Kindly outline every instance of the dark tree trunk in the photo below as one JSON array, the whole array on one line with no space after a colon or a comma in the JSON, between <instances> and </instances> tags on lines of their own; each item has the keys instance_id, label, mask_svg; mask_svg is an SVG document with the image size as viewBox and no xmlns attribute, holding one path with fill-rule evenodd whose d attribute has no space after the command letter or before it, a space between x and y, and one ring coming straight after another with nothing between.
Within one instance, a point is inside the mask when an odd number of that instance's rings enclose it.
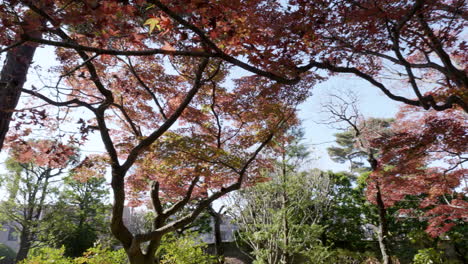
<instances>
[{"instance_id":1,"label":"dark tree trunk","mask_svg":"<svg viewBox=\"0 0 468 264\"><path fill-rule=\"evenodd\" d=\"M12 114L18 103L24 83L25 83L28 71L33 59L37 44L33 43L26 43L24 44L12 49L7 52L6 59L0 74L0 150L2 149L5 137L9 129L9 124L11 120ZM37 38L42 38L42 33L39 26L33 26L29 25L29 27L34 27L34 30L25 30L25 34ZM26 23L31 22L32 25L37 24L41 25L41 22L37 22L37 18L32 18L26 15L25 20Z\"/></svg>"},{"instance_id":2,"label":"dark tree trunk","mask_svg":"<svg viewBox=\"0 0 468 264\"><path fill-rule=\"evenodd\" d=\"M457 243L455 243L454 246L454 250L458 259L461 260L461 263L468 263L468 259L465 251L466 251L466 247L464 250L464 248L457 245Z\"/></svg>"},{"instance_id":3,"label":"dark tree trunk","mask_svg":"<svg viewBox=\"0 0 468 264\"><path fill-rule=\"evenodd\" d=\"M291 255L289 251L289 232L290 232L287 212L288 204L288 195L286 191L287 177L286 152L283 152L282 161L282 188L283 188L281 193L282 197L282 201L281 208L283 212L282 215L283 237L283 248L280 260L280 264L289 264L291 261ZM282 149L286 149L284 145Z\"/></svg>"},{"instance_id":4,"label":"dark tree trunk","mask_svg":"<svg viewBox=\"0 0 468 264\"><path fill-rule=\"evenodd\" d=\"M32 234L29 228L24 228L23 226L23 228L20 235L20 246L18 252L16 256L15 262L18 263L23 260L28 256L29 251L31 247L31 236Z\"/></svg>"},{"instance_id":5,"label":"dark tree trunk","mask_svg":"<svg viewBox=\"0 0 468 264\"><path fill-rule=\"evenodd\" d=\"M224 255L224 251L222 243L221 228L220 228L222 220L221 215L218 211L217 213L211 206L208 208L209 212L213 219L214 225L214 243L215 241L214 254L217 256L222 256Z\"/></svg>"},{"instance_id":6,"label":"dark tree trunk","mask_svg":"<svg viewBox=\"0 0 468 264\"><path fill-rule=\"evenodd\" d=\"M146 256L142 254L137 254L139 255L129 255L129 260L130 264L155 264L154 259L150 259Z\"/></svg>"}]
</instances>

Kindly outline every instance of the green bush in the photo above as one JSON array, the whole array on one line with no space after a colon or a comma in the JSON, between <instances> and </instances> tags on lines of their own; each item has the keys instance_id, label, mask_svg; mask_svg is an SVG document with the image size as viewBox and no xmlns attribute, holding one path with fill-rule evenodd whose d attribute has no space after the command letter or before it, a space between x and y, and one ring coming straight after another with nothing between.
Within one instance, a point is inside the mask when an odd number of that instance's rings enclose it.
<instances>
[{"instance_id":1,"label":"green bush","mask_svg":"<svg viewBox=\"0 0 468 264\"><path fill-rule=\"evenodd\" d=\"M162 242L159 250L160 260L160 264L212 264L216 263L215 259L216 258L204 252L206 248L206 244L202 243L203 242L195 240L196 234L192 233L181 237L177 237L173 235L169 234L165 236Z\"/></svg>"},{"instance_id":2,"label":"green bush","mask_svg":"<svg viewBox=\"0 0 468 264\"><path fill-rule=\"evenodd\" d=\"M0 243L0 264L8 264L13 263L15 258L16 254L11 248L6 245Z\"/></svg>"},{"instance_id":3,"label":"green bush","mask_svg":"<svg viewBox=\"0 0 468 264\"><path fill-rule=\"evenodd\" d=\"M379 261L373 253L369 252L360 252L352 251L345 249L338 248L334 250L333 250L331 254L330 258L327 259L327 263L333 264L337 263L344 264L360 264L364 263L369 264L380 263Z\"/></svg>"},{"instance_id":4,"label":"green bush","mask_svg":"<svg viewBox=\"0 0 468 264\"><path fill-rule=\"evenodd\" d=\"M51 263L56 264L128 264L127 257L123 249L115 251L101 248L100 246L88 249L82 256L74 259L64 256L65 249L66 248L62 247L58 249L54 248L45 247L38 249L33 250L27 259L23 260L20 264L47 264Z\"/></svg>"},{"instance_id":5,"label":"green bush","mask_svg":"<svg viewBox=\"0 0 468 264\"><path fill-rule=\"evenodd\" d=\"M60 249L44 247L32 250L28 257L24 260L19 263L24 264L47 264L51 263L56 264L74 264L72 259L65 257L64 255L65 247L58 248Z\"/></svg>"},{"instance_id":6,"label":"green bush","mask_svg":"<svg viewBox=\"0 0 468 264\"><path fill-rule=\"evenodd\" d=\"M428 248L424 249L418 250L418 253L414 256L413 260L413 264L443 264L444 260L443 253L433 248Z\"/></svg>"},{"instance_id":7,"label":"green bush","mask_svg":"<svg viewBox=\"0 0 468 264\"><path fill-rule=\"evenodd\" d=\"M324 246L320 244L317 244L307 250L305 250L301 252L301 256L304 257L304 263L313 264L323 264L328 263L328 259L331 257L332 253L331 253L329 248Z\"/></svg>"},{"instance_id":8,"label":"green bush","mask_svg":"<svg viewBox=\"0 0 468 264\"><path fill-rule=\"evenodd\" d=\"M127 255L123 249L117 250L111 250L99 246L88 249L81 257L74 258L66 257L64 246L58 249L54 248L44 247L32 250L28 258L22 261L21 264L97 264L128 264ZM204 252L207 245L195 239L196 235L192 233L181 237L177 237L171 234L165 236L158 251L160 260L160 264L216 264L216 258Z\"/></svg>"},{"instance_id":9,"label":"green bush","mask_svg":"<svg viewBox=\"0 0 468 264\"><path fill-rule=\"evenodd\" d=\"M83 255L83 257L76 258L73 263L80 264L128 264L128 259L124 249L116 250L116 251L105 249L99 246L92 248L88 249Z\"/></svg>"}]
</instances>

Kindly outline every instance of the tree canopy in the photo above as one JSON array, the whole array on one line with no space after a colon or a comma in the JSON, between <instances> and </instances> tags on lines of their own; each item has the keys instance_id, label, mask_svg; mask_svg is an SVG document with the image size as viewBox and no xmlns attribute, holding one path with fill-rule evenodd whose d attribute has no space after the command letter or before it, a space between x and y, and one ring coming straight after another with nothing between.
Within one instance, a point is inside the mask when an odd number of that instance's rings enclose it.
<instances>
[{"instance_id":1,"label":"tree canopy","mask_svg":"<svg viewBox=\"0 0 468 264\"><path fill-rule=\"evenodd\" d=\"M89 134L98 131L105 148L105 155L87 157L79 166L83 179L94 173L101 173L107 164L110 170L114 199L111 230L124 247L132 263L152 263L164 234L187 225L215 200L246 185L256 183L262 169L270 167L273 162L266 153L276 147L272 140L300 121L296 116L296 107L309 96L314 85L336 74L347 73L367 81L392 99L421 110L431 110L430 115L453 114L459 130L450 130L460 143L452 142L439 129L435 138L424 141L427 146L435 146L439 140L449 147L443 152L459 155L466 139L460 135L465 127L459 125L468 111L466 87L468 83L466 42L463 37L467 14L464 0L409 1L323 0L316 1L214 0L89 0L79 1L57 0L9 0L0 2L0 54L6 54L0 77L0 146L24 147L19 157L58 165L74 148L66 149L61 153L36 145L28 139L37 137L38 128L50 131L49 136L59 140L54 146L84 145ZM56 79L53 85L23 87L37 47L52 47L60 65L48 70L48 77ZM138 234L132 234L122 220L125 202L136 204L147 203L155 212L152 230ZM414 144L420 139L409 135L394 139L397 148L383 151L382 160L393 165L392 155L408 149L402 139ZM418 166L426 166L437 156L424 155L414 159ZM31 96L24 109L16 109L21 94ZM180 217L173 217L194 200L196 204L190 212ZM36 147L41 148L45 154L34 156L27 150ZM457 198L448 199L453 206L464 207ZM409 95L396 89L400 84L412 91ZM378 174L384 168L373 162L372 170ZM233 73L240 68L247 72L240 78ZM457 184L451 181L443 190L452 189ZM50 153L57 153L59 158L47 158ZM81 109L86 110L87 114L72 114ZM459 175L464 172L457 169L449 172ZM403 155L396 168L406 162ZM435 123L427 119L423 123L428 126Z\"/></svg>"}]
</instances>

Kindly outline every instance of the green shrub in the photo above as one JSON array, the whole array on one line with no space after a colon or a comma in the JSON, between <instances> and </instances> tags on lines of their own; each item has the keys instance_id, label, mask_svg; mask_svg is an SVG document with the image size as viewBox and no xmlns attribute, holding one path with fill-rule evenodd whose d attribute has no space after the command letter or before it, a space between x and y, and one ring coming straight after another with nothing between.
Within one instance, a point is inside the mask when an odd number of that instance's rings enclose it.
<instances>
[{"instance_id":1,"label":"green shrub","mask_svg":"<svg viewBox=\"0 0 468 264\"><path fill-rule=\"evenodd\" d=\"M212 264L216 263L215 258L204 252L206 248L206 244L202 243L195 239L196 235L192 233L181 237L177 237L173 235L169 234L165 236L162 242L159 250L160 260L160 264Z\"/></svg>"},{"instance_id":2,"label":"green shrub","mask_svg":"<svg viewBox=\"0 0 468 264\"><path fill-rule=\"evenodd\" d=\"M443 253L433 248L428 248L424 249L418 250L418 253L414 256L413 260L413 264L443 264L444 260Z\"/></svg>"},{"instance_id":3,"label":"green shrub","mask_svg":"<svg viewBox=\"0 0 468 264\"><path fill-rule=\"evenodd\" d=\"M128 264L127 255L123 249L117 250L111 250L99 246L88 249L81 257L73 258L69 258L64 255L65 251L64 247L58 249L54 248L45 247L32 250L28 258L22 261L21 264L97 264ZM216 264L216 258L204 252L207 245L195 239L196 235L191 234L181 237L177 237L170 234L163 239L159 252L160 264Z\"/></svg>"},{"instance_id":4,"label":"green shrub","mask_svg":"<svg viewBox=\"0 0 468 264\"><path fill-rule=\"evenodd\" d=\"M13 263L15 258L16 254L11 248L6 245L0 243L0 264L8 264Z\"/></svg>"},{"instance_id":5,"label":"green shrub","mask_svg":"<svg viewBox=\"0 0 468 264\"><path fill-rule=\"evenodd\" d=\"M100 246L96 246L98 247L91 248L86 251L83 256L75 259L74 263L79 264L128 264L128 259L124 249L117 250L113 250L105 249Z\"/></svg>"},{"instance_id":6,"label":"green shrub","mask_svg":"<svg viewBox=\"0 0 468 264\"><path fill-rule=\"evenodd\" d=\"M58 249L53 248L45 247L38 249L33 250L27 259L23 260L20 264L47 264L51 263L56 264L126 264L128 263L126 254L123 249L115 251L113 250L105 249L99 246L92 248L88 249L82 256L74 259L64 256L65 249L66 248L62 247Z\"/></svg>"},{"instance_id":7,"label":"green shrub","mask_svg":"<svg viewBox=\"0 0 468 264\"><path fill-rule=\"evenodd\" d=\"M301 256L304 257L304 263L313 264L323 264L328 263L328 259L332 256L332 253L329 248L324 246L319 243L317 243L317 244L307 250L305 250L301 252Z\"/></svg>"},{"instance_id":8,"label":"green shrub","mask_svg":"<svg viewBox=\"0 0 468 264\"><path fill-rule=\"evenodd\" d=\"M364 264L362 263L369 264L380 263L374 254L370 252L360 252L352 251L345 249L338 248L334 250L333 250L331 254L330 258L328 258L327 263L333 264L337 263L344 264Z\"/></svg>"},{"instance_id":9,"label":"green shrub","mask_svg":"<svg viewBox=\"0 0 468 264\"><path fill-rule=\"evenodd\" d=\"M47 264L51 263L56 264L74 264L72 259L65 257L64 255L65 247L58 248L60 249L44 247L32 250L28 257L24 260L19 263L24 264Z\"/></svg>"}]
</instances>

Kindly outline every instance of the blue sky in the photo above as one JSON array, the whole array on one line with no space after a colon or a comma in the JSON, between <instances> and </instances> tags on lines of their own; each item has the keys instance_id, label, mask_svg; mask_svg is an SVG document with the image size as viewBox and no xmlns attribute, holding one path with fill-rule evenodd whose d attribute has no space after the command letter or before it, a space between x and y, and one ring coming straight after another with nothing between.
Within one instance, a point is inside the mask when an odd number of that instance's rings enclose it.
<instances>
[{"instance_id":1,"label":"blue sky","mask_svg":"<svg viewBox=\"0 0 468 264\"><path fill-rule=\"evenodd\" d=\"M378 88L371 85L364 80L349 76L336 76L316 86L313 91L313 95L303 104L300 107L299 117L303 120L303 125L305 132L305 138L304 143L314 148L313 155L317 158L310 166L325 170L329 170L338 171L347 169L346 165L338 164L330 160L325 149L333 144L334 138L333 134L341 131L324 124L320 124L320 122L327 119L328 115L324 113L321 104L329 101L329 94L348 89L355 93L359 97L358 107L364 117L375 117L386 118L393 117L398 110L399 104L386 97Z\"/></svg>"}]
</instances>

